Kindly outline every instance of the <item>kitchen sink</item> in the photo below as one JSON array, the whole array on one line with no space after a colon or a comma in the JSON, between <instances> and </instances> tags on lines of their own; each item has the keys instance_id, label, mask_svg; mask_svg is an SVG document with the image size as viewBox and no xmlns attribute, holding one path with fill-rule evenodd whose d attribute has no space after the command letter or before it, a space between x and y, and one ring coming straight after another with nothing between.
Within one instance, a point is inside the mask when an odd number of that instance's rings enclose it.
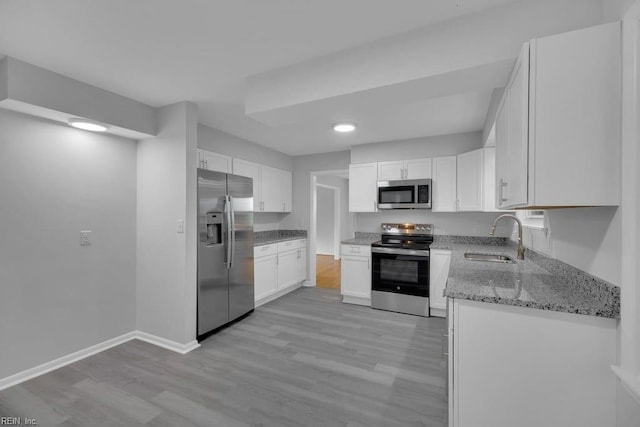
<instances>
[{"instance_id":1,"label":"kitchen sink","mask_svg":"<svg viewBox=\"0 0 640 427\"><path fill-rule=\"evenodd\" d=\"M492 262L503 263L515 263L515 261L510 257L506 255L497 254L475 253L468 253L470 252L464 254L464 257L469 260L476 261Z\"/></svg>"}]
</instances>

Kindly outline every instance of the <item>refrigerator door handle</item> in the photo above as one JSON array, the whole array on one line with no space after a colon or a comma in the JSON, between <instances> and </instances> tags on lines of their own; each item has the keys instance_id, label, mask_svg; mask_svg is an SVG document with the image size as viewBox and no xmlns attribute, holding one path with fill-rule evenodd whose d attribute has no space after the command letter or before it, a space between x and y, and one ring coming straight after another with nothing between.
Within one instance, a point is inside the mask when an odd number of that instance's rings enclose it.
<instances>
[{"instance_id":1,"label":"refrigerator door handle","mask_svg":"<svg viewBox=\"0 0 640 427\"><path fill-rule=\"evenodd\" d=\"M231 243L232 235L231 210L231 204L229 195L225 195L224 204L224 210L226 226L226 240L225 265L228 270L231 266L231 257L232 241Z\"/></svg>"},{"instance_id":2,"label":"refrigerator door handle","mask_svg":"<svg viewBox=\"0 0 640 427\"><path fill-rule=\"evenodd\" d=\"M231 246L230 253L229 264L229 268L233 267L235 248L236 236L235 215L233 203L233 198L230 196L228 196L229 201L230 221Z\"/></svg>"}]
</instances>

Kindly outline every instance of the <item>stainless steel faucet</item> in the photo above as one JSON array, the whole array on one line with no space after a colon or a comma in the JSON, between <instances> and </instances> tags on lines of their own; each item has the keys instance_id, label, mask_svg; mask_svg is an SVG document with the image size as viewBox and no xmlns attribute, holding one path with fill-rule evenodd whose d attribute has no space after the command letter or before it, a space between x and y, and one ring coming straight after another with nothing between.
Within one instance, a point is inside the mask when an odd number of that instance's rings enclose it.
<instances>
[{"instance_id":1,"label":"stainless steel faucet","mask_svg":"<svg viewBox=\"0 0 640 427\"><path fill-rule=\"evenodd\" d=\"M517 259L522 260L524 259L525 247L524 249L522 238L522 224L520 220L515 216L511 214L503 214L495 219L491 228L488 235L494 235L496 229L496 225L501 219L506 218L511 218L517 223L518 227L518 242L517 255Z\"/></svg>"}]
</instances>

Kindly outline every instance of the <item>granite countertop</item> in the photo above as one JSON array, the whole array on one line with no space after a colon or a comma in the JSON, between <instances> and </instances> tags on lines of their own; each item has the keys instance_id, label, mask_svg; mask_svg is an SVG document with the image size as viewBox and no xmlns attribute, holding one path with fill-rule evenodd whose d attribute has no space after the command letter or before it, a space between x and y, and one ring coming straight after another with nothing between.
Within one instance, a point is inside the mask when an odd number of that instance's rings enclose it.
<instances>
[{"instance_id":1,"label":"granite countertop","mask_svg":"<svg viewBox=\"0 0 640 427\"><path fill-rule=\"evenodd\" d=\"M377 241L381 239L380 233L355 232L354 238L341 241L341 244L359 245L368 246L372 243Z\"/></svg>"},{"instance_id":2,"label":"granite countertop","mask_svg":"<svg viewBox=\"0 0 640 427\"><path fill-rule=\"evenodd\" d=\"M525 260L517 260L516 246L505 239L495 238L468 238L436 236L432 249L450 249L452 253L449 275L444 295L448 297L492 303L611 318L620 318L620 288L566 264L528 249L525 254ZM490 262L472 261L464 258L464 252L476 252L507 255L515 260L516 264L506 264Z\"/></svg>"},{"instance_id":3,"label":"granite countertop","mask_svg":"<svg viewBox=\"0 0 640 427\"><path fill-rule=\"evenodd\" d=\"M307 238L307 230L270 230L268 231L254 232L254 246L260 246L275 243L292 240Z\"/></svg>"}]
</instances>

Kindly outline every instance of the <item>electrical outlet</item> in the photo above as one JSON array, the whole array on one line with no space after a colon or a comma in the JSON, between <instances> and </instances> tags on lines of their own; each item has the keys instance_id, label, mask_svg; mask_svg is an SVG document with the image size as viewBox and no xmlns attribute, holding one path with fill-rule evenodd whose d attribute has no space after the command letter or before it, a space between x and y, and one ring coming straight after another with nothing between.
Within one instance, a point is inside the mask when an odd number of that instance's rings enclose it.
<instances>
[{"instance_id":1,"label":"electrical outlet","mask_svg":"<svg viewBox=\"0 0 640 427\"><path fill-rule=\"evenodd\" d=\"M82 230L84 231L80 231L80 245L82 246L86 246L91 245L91 230Z\"/></svg>"}]
</instances>

